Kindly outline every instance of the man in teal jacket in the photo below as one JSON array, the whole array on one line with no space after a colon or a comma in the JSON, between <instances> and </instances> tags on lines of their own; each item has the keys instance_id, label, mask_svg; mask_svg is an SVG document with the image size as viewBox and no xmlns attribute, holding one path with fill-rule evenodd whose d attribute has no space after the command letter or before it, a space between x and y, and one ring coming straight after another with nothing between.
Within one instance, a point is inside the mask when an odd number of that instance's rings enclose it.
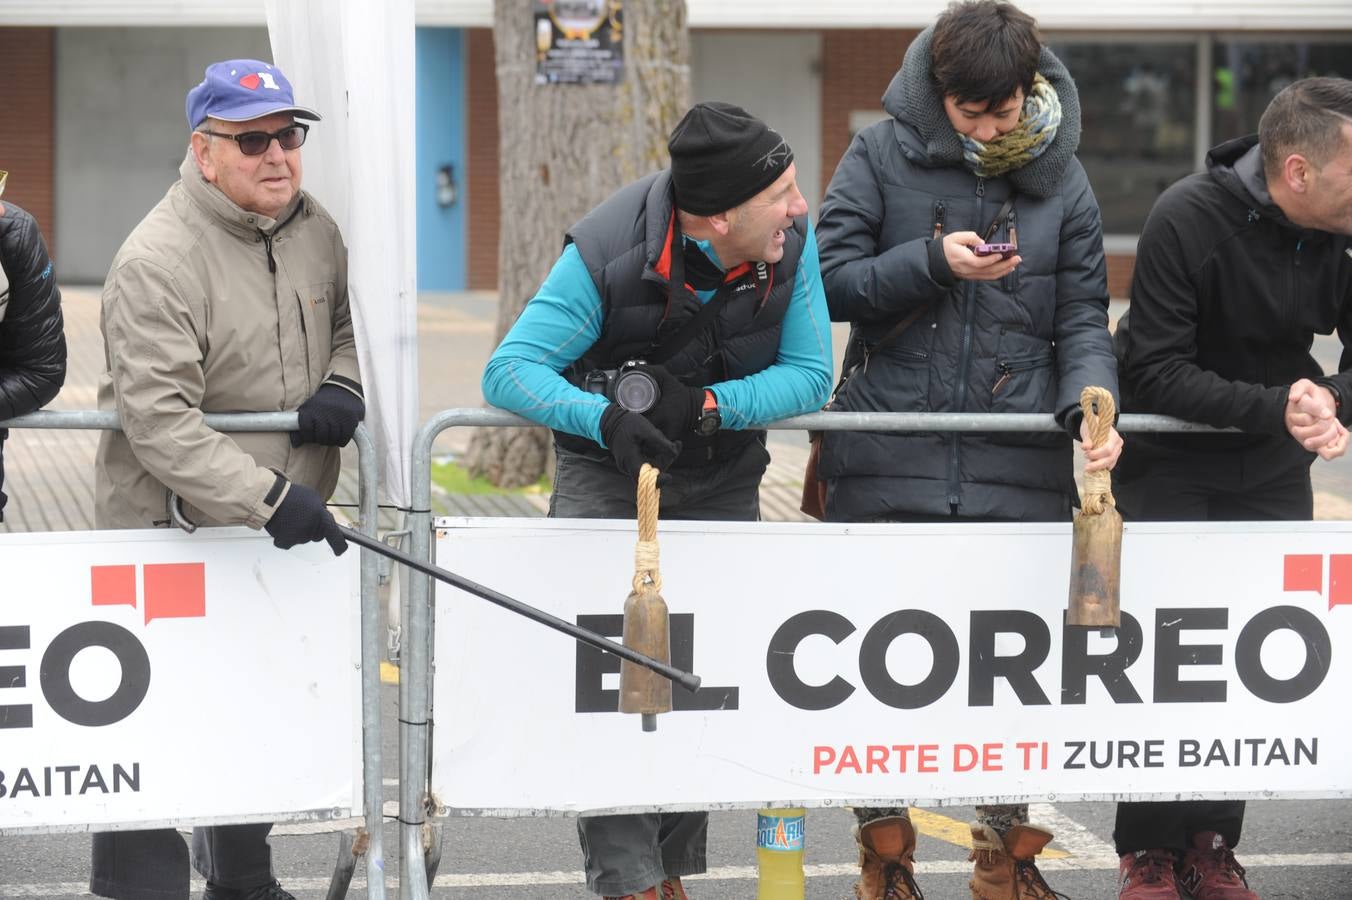
<instances>
[{"instance_id":1,"label":"man in teal jacket","mask_svg":"<svg viewBox=\"0 0 1352 900\"><path fill-rule=\"evenodd\" d=\"M714 102L695 105L674 129L669 144L672 167L623 188L569 229L561 257L487 365L482 384L486 400L555 429L557 467L551 503L552 517L635 518L636 476L645 461L664 471L661 516L676 519L756 520L759 484L769 460L763 427L767 422L820 408L829 396L831 369L830 333L807 204L796 185L792 151L778 133L736 106ZM578 820L589 888L606 897L685 898L679 877L704 871L707 813L584 817Z\"/></svg>"}]
</instances>

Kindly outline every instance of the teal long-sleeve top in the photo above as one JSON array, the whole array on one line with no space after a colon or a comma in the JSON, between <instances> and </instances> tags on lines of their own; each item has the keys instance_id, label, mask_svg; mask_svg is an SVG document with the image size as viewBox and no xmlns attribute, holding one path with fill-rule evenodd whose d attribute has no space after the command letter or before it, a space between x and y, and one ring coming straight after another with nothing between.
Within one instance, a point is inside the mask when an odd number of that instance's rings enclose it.
<instances>
[{"instance_id":1,"label":"teal long-sleeve top","mask_svg":"<svg viewBox=\"0 0 1352 900\"><path fill-rule=\"evenodd\" d=\"M608 402L605 397L572 385L560 374L600 339L603 318L602 299L575 245L569 244L488 362L481 383L488 404L514 412L553 429L585 437L605 446L600 431L600 419ZM706 385L717 397L723 428L736 430L760 427L775 420L820 409L830 397L832 366L831 336L815 237L810 225L797 269L793 292L783 321L779 351L774 363L762 371L743 378ZM719 268L723 269L708 241L699 241L698 246ZM715 291L696 292L703 303L713 298Z\"/></svg>"}]
</instances>

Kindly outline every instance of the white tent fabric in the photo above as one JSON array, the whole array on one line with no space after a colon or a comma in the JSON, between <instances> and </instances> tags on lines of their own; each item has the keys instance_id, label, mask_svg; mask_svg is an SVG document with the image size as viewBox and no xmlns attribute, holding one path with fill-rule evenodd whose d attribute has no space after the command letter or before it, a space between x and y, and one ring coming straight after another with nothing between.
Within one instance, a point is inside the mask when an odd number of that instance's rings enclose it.
<instances>
[{"instance_id":1,"label":"white tent fabric","mask_svg":"<svg viewBox=\"0 0 1352 900\"><path fill-rule=\"evenodd\" d=\"M298 103L316 109L324 118L312 128L305 148L303 184L337 219L349 249L349 294L355 324L367 407L366 424L377 444L387 501L406 508L410 498L409 459L419 413L416 309L415 168L415 37L413 0L267 0L266 11L274 61L292 82Z\"/></svg>"}]
</instances>

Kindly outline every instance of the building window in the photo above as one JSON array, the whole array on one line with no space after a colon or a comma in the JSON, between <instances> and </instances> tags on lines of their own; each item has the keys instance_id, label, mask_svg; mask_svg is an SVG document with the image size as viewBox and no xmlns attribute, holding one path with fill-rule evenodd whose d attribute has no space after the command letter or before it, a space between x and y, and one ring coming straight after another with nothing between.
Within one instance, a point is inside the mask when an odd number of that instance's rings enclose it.
<instances>
[{"instance_id":1,"label":"building window","mask_svg":"<svg viewBox=\"0 0 1352 900\"><path fill-rule=\"evenodd\" d=\"M1196 131L1197 42L1193 41L1168 42L1052 40L1047 44L1075 77L1080 99L1082 134L1077 155L1086 170L1101 210L1105 235L1138 235L1155 200L1168 185L1194 170Z\"/></svg>"},{"instance_id":2,"label":"building window","mask_svg":"<svg viewBox=\"0 0 1352 900\"><path fill-rule=\"evenodd\" d=\"M1298 79L1315 76L1336 76L1352 79L1352 42L1333 42L1295 39L1278 42L1262 42L1238 39L1220 39L1215 41L1212 54L1213 76L1212 129L1216 143L1257 132L1259 120L1266 106L1279 91Z\"/></svg>"}]
</instances>

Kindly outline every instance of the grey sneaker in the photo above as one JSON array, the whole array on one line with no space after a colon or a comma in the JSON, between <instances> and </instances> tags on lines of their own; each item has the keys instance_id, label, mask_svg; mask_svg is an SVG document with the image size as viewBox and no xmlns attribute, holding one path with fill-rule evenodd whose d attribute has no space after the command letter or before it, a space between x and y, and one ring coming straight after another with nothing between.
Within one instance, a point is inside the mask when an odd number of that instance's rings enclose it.
<instances>
[{"instance_id":1,"label":"grey sneaker","mask_svg":"<svg viewBox=\"0 0 1352 900\"><path fill-rule=\"evenodd\" d=\"M295 898L274 879L267 884L245 889L226 888L208 881L201 900L295 900Z\"/></svg>"}]
</instances>

